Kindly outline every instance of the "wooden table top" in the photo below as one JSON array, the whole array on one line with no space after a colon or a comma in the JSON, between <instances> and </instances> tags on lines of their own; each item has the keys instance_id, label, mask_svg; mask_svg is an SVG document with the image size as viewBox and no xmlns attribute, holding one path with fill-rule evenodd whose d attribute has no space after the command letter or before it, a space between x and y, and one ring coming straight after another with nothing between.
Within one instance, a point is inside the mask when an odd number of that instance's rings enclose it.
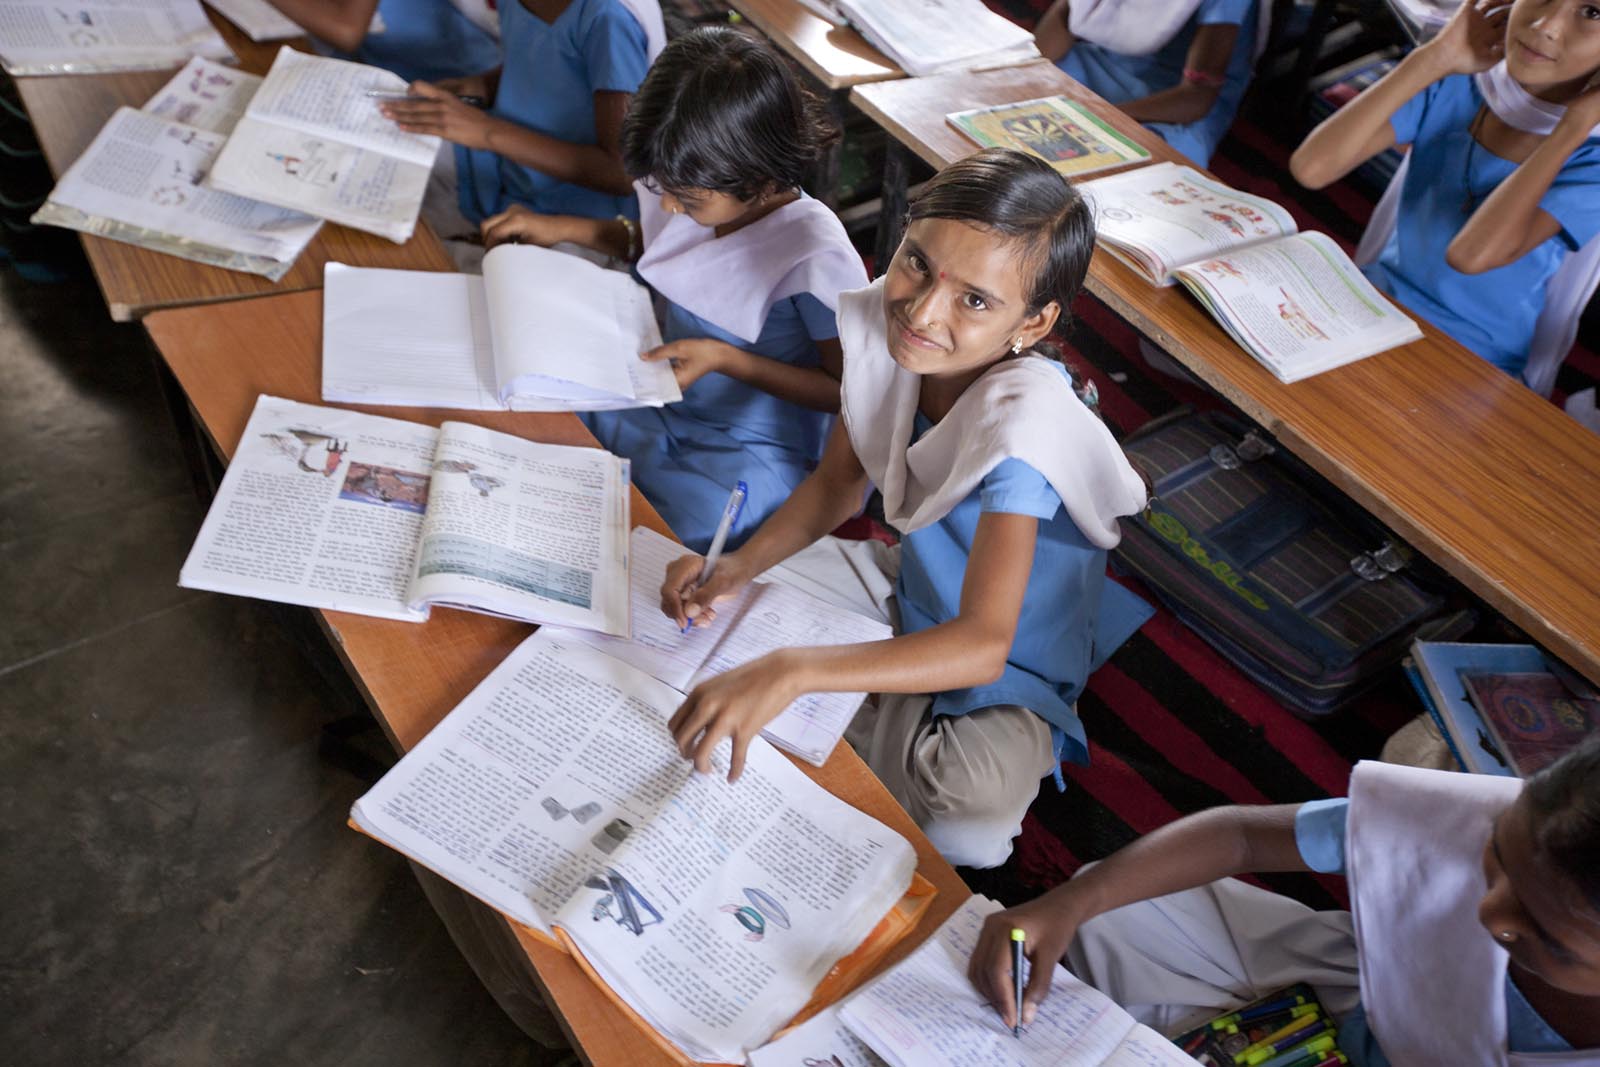
<instances>
[{"instance_id":1,"label":"wooden table top","mask_svg":"<svg viewBox=\"0 0 1600 1067\"><path fill-rule=\"evenodd\" d=\"M93 235L80 235L88 260L115 321L137 319L154 310L320 288L326 261L369 267L426 270L454 270L448 254L427 226L419 221L415 234L403 244L327 222L280 281L197 263ZM59 177L82 153L119 106L139 107L173 76L174 70L88 75L63 75L16 78L16 84L52 173ZM280 43L255 44L209 8L205 9L239 56L241 69L264 75Z\"/></svg>"},{"instance_id":2,"label":"wooden table top","mask_svg":"<svg viewBox=\"0 0 1600 1067\"><path fill-rule=\"evenodd\" d=\"M1107 253L1096 251L1086 284L1092 292L1392 529L1560 658L1600 684L1600 586L1590 570L1600 554L1600 438L1420 318L1423 340L1287 386L1240 348L1182 287L1155 288ZM852 102L936 169L977 149L943 118L952 111L1061 93L1077 99L1151 150L1157 160L1183 161L1163 141L1053 67L1039 64L979 74L955 74L862 86L852 90Z\"/></svg>"},{"instance_id":3,"label":"wooden table top","mask_svg":"<svg viewBox=\"0 0 1600 1067\"><path fill-rule=\"evenodd\" d=\"M829 90L839 90L862 84L906 77L905 72L871 45L852 27L836 27L808 10L796 0L728 0L733 8L794 59Z\"/></svg>"},{"instance_id":4,"label":"wooden table top","mask_svg":"<svg viewBox=\"0 0 1600 1067\"><path fill-rule=\"evenodd\" d=\"M230 457L258 397L262 393L320 404L320 290L215 306L158 312L144 322L219 453ZM529 625L445 608L420 625L336 612L321 612L337 652L391 741L402 751L414 745L533 630ZM570 957L518 932L548 1002L564 1020L575 1042L592 1063L641 1065L673 1062L595 988ZM897 961L932 932L970 894L963 882L849 747L841 743L823 768L795 764L829 791L886 823L915 844L919 872L940 891L922 925L889 958ZM350 406L358 410L435 425L452 418L551 443L595 445L586 428L571 414L454 412L431 409ZM671 534L635 488L631 508L634 522Z\"/></svg>"}]
</instances>

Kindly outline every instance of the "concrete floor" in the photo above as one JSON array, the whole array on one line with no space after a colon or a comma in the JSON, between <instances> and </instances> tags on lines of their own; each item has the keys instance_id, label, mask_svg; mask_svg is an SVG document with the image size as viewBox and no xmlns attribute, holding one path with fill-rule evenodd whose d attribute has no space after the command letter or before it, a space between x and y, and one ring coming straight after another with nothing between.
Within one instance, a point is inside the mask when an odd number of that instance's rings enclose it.
<instances>
[{"instance_id":1,"label":"concrete floor","mask_svg":"<svg viewBox=\"0 0 1600 1067\"><path fill-rule=\"evenodd\" d=\"M25 1066L57 1064L537 1064L558 1062L508 1022L461 959L401 857L347 829L344 815L368 782L318 751L324 725L359 709L300 655L280 608L177 588L177 572L201 519L138 326L113 326L86 271L60 285L31 285L0 266L0 452L8 456L0 484L0 765L0 1062ZM375 733L359 741L380 761L389 755Z\"/></svg>"}]
</instances>

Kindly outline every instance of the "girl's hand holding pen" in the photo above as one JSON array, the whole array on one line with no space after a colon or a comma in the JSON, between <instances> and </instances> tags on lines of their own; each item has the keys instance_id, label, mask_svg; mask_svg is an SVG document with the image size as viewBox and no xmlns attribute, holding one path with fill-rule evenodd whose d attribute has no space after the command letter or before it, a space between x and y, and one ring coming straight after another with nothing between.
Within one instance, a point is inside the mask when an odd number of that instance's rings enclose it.
<instances>
[{"instance_id":1,"label":"girl's hand holding pen","mask_svg":"<svg viewBox=\"0 0 1600 1067\"><path fill-rule=\"evenodd\" d=\"M489 132L495 120L485 112L469 105L449 91L421 80L409 84L407 98L384 100L379 105L381 113L395 122L403 131L434 136L471 148L493 148L489 143Z\"/></svg>"},{"instance_id":2,"label":"girl's hand holding pen","mask_svg":"<svg viewBox=\"0 0 1600 1067\"><path fill-rule=\"evenodd\" d=\"M1080 924L1091 916L1080 905L1084 894L1070 881L1025 904L988 915L968 965L968 977L978 992L994 1006L1008 1028L1018 1025L1012 977L1011 930L1020 928L1025 934L1025 953L1032 966L1024 992L1021 1025L1028 1026L1050 989L1054 967L1064 956Z\"/></svg>"},{"instance_id":3,"label":"girl's hand holding pen","mask_svg":"<svg viewBox=\"0 0 1600 1067\"><path fill-rule=\"evenodd\" d=\"M736 552L722 557L709 579L703 584L698 584L706 562L702 556L685 554L668 566L661 593L661 607L664 614L673 619L680 629L704 628L716 620L715 604L736 596L751 579L745 573Z\"/></svg>"}]
</instances>

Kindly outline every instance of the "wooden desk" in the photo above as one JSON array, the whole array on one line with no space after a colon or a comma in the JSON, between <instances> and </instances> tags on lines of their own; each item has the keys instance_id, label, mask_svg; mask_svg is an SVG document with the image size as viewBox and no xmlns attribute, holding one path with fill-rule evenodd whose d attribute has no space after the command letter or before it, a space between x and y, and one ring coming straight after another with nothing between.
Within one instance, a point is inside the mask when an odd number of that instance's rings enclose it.
<instances>
[{"instance_id":1,"label":"wooden desk","mask_svg":"<svg viewBox=\"0 0 1600 1067\"><path fill-rule=\"evenodd\" d=\"M409 242L399 246L383 238L327 222L278 283L256 275L213 267L91 235L80 235L88 260L114 320L127 321L161 309L321 288L324 264L330 260L359 266L425 270L454 270L453 262L432 232L421 222ZM78 158L119 106L139 107L172 77L173 70L93 75L67 75L17 78L16 84L52 173L58 177ZM208 13L241 58L241 68L263 75L277 52L278 44L254 44L209 8Z\"/></svg>"},{"instance_id":2,"label":"wooden desk","mask_svg":"<svg viewBox=\"0 0 1600 1067\"><path fill-rule=\"evenodd\" d=\"M1087 282L1092 292L1391 528L1556 655L1600 684L1600 587L1591 570L1600 553L1600 438L1424 321L1424 340L1291 385L1283 384L1232 341L1183 288L1155 288L1104 252L1095 253ZM1039 65L980 74L959 74L857 87L851 100L935 169L976 150L943 120L949 111L1060 93L1082 100L1161 159L1178 159L1165 143L1051 66Z\"/></svg>"},{"instance_id":3,"label":"wooden desk","mask_svg":"<svg viewBox=\"0 0 1600 1067\"><path fill-rule=\"evenodd\" d=\"M321 292L310 292L212 307L160 312L145 319L146 326L218 452L230 456L259 394L266 393L306 402L319 403ZM336 612L318 612L336 651L396 749L404 751L416 743L531 631L527 625L461 611L439 610L426 625L395 622ZM592 1063L608 1066L671 1063L637 1027L608 1002L567 956L522 934L493 912L491 928L505 957L521 967L529 985L558 1013L573 1044ZM846 744L840 745L824 768L796 765L833 793L890 825L916 845L920 870L940 891L925 922L892 957L897 960L936 928L968 895L967 888ZM357 409L435 425L449 417L544 441L593 445L593 439L574 416L462 412L385 407ZM667 532L660 518L634 490L633 521ZM485 969L447 915L446 922L481 976ZM506 990L492 989L504 1006ZM437 887L429 887L441 912Z\"/></svg>"},{"instance_id":4,"label":"wooden desk","mask_svg":"<svg viewBox=\"0 0 1600 1067\"><path fill-rule=\"evenodd\" d=\"M904 78L906 73L872 46L853 28L833 26L794 0L729 0L731 6L806 70L831 92L870 82Z\"/></svg>"}]
</instances>

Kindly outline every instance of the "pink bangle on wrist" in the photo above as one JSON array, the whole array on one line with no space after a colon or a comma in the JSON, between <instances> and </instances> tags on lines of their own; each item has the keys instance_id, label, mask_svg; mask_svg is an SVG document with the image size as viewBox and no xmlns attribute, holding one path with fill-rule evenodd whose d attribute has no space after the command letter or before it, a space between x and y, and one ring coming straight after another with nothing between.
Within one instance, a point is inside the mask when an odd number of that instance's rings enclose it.
<instances>
[{"instance_id":1,"label":"pink bangle on wrist","mask_svg":"<svg viewBox=\"0 0 1600 1067\"><path fill-rule=\"evenodd\" d=\"M1225 81L1224 77L1202 70L1194 68L1185 68L1182 73L1182 80L1187 83L1216 88L1222 86Z\"/></svg>"}]
</instances>

